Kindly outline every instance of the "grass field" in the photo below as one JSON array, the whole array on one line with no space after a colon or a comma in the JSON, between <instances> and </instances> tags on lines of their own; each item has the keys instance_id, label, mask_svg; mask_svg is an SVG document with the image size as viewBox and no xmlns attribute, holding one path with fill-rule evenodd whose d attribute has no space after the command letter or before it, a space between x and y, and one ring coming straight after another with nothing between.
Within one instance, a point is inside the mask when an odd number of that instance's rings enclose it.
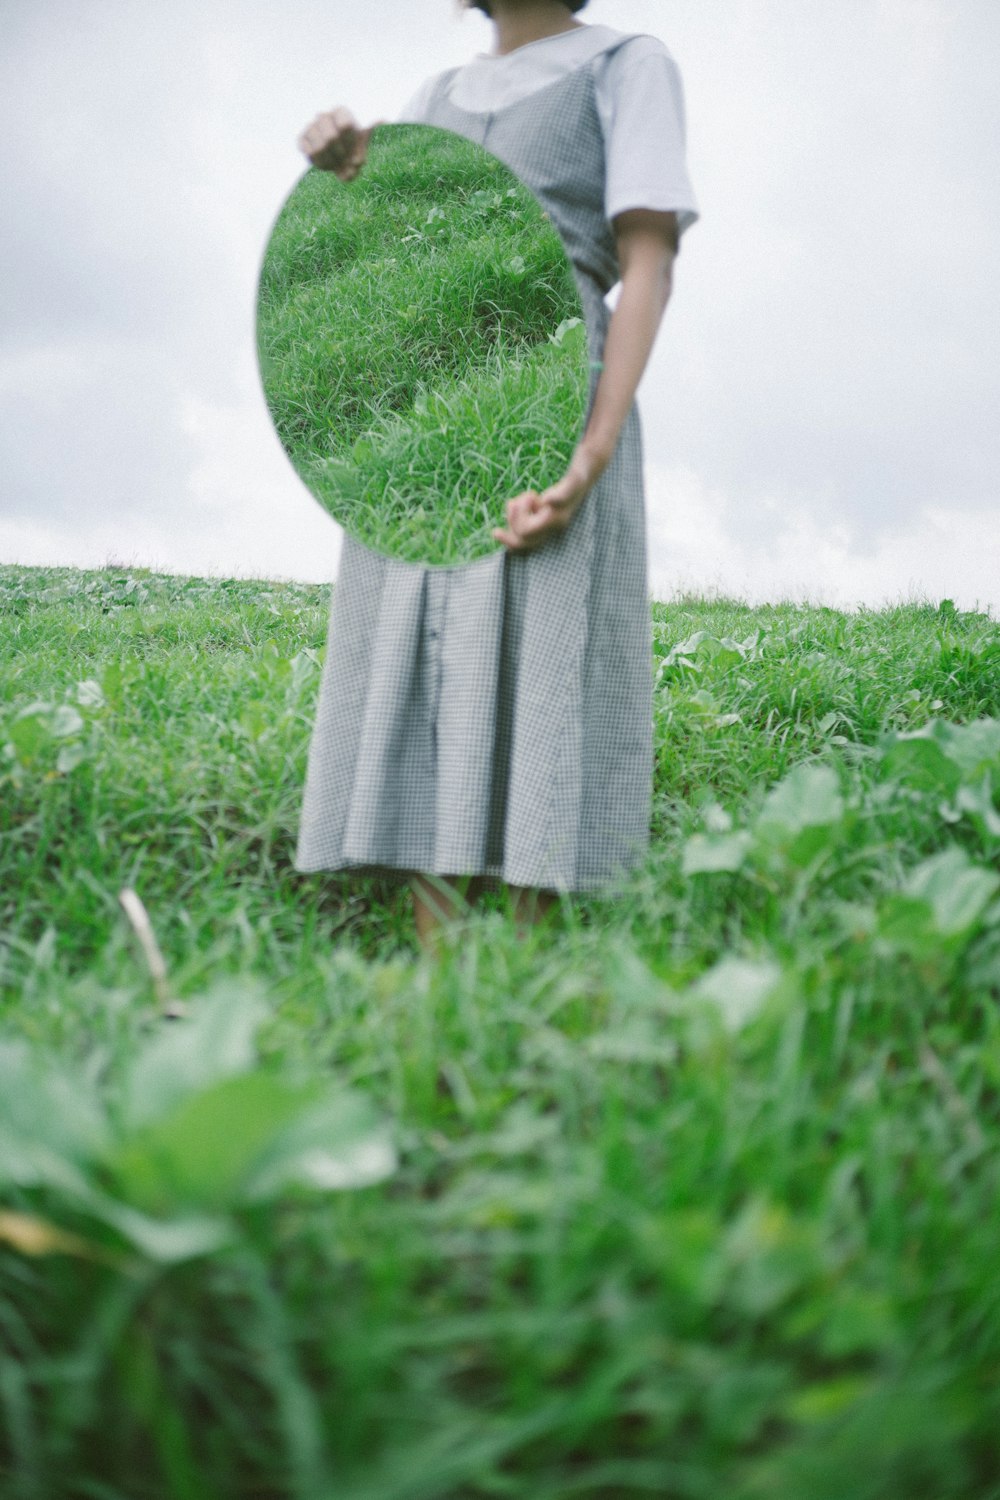
<instances>
[{"instance_id":1,"label":"grass field","mask_svg":"<svg viewBox=\"0 0 1000 1500\"><path fill-rule=\"evenodd\" d=\"M544 489L562 477L583 427L589 384L587 340L580 297L562 242L531 192L490 152L451 132L423 125L392 125L374 131L365 169L354 183L343 185L330 172L308 171L290 195L272 231L262 266L258 294L258 342L262 380L271 415L290 460L315 497L350 534L389 556L436 565L455 565L498 550L490 530L504 523L503 501L528 488Z\"/></svg>"},{"instance_id":2,"label":"grass field","mask_svg":"<svg viewBox=\"0 0 1000 1500\"><path fill-rule=\"evenodd\" d=\"M649 858L620 899L567 899L550 934L518 942L500 910L482 909L437 967L417 954L405 895L385 882L296 874L291 860L330 597L322 586L171 578L140 572L0 569L0 1492L14 1500L410 1499L658 1496L700 1500L996 1500L1000 1495L1000 1278L997 1274L1000 1094L1000 625L943 601L861 612L690 599L653 607L657 663L654 839ZM185 1013L171 1020L117 896L127 886L141 897L166 961L168 993Z\"/></svg>"}]
</instances>

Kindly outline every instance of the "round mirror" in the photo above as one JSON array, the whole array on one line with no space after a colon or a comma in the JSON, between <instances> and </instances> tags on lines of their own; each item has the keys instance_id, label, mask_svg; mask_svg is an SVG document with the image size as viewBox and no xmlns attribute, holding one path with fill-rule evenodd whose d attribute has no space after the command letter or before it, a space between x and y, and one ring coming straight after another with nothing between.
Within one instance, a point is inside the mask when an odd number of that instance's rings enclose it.
<instances>
[{"instance_id":1,"label":"round mirror","mask_svg":"<svg viewBox=\"0 0 1000 1500\"><path fill-rule=\"evenodd\" d=\"M385 125L372 132L365 169L349 184L330 173L309 169L287 198L273 227L260 272L257 302L258 353L264 392L278 435L294 467L317 501L352 537L385 555L429 565L457 565L499 550L491 529L505 524L505 502L526 489L543 490L562 476L583 429L589 385L589 356L583 308L563 243L531 191L493 154L454 132L426 125Z\"/></svg>"}]
</instances>

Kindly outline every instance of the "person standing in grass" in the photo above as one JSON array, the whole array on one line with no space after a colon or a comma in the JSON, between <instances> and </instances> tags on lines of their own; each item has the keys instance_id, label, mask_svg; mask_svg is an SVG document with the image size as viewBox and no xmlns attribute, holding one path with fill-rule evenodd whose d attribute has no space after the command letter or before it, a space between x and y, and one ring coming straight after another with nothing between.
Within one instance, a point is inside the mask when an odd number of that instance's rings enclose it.
<instances>
[{"instance_id":1,"label":"person standing in grass","mask_svg":"<svg viewBox=\"0 0 1000 1500\"><path fill-rule=\"evenodd\" d=\"M587 421L567 471L546 490L498 497L497 553L450 569L389 560L345 536L332 605L328 645L311 744L296 859L298 870L390 871L411 883L418 937L425 948L436 949L442 931L491 880L506 883L519 931L544 916L561 892L606 891L642 861L648 847L652 789L652 657L640 419L633 400L668 302L681 235L699 216L685 164L683 91L677 65L660 40L575 19L588 0L461 0L491 17L494 49L425 81L398 121L444 127L483 145L530 186L563 238L581 294L593 363ZM311 164L348 182L363 169L370 133L343 106L317 116L298 141ZM604 297L621 280L613 314Z\"/></svg>"}]
</instances>

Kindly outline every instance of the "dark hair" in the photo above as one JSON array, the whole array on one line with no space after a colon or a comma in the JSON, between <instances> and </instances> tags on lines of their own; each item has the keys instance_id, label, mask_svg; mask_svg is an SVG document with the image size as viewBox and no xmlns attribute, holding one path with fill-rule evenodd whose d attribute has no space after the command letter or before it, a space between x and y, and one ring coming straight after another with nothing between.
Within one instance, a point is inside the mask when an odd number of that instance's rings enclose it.
<instances>
[{"instance_id":1,"label":"dark hair","mask_svg":"<svg viewBox=\"0 0 1000 1500\"><path fill-rule=\"evenodd\" d=\"M466 8L477 8L484 12L487 16L491 15L489 0L465 0ZM573 13L577 13L586 6L589 0L561 0Z\"/></svg>"}]
</instances>

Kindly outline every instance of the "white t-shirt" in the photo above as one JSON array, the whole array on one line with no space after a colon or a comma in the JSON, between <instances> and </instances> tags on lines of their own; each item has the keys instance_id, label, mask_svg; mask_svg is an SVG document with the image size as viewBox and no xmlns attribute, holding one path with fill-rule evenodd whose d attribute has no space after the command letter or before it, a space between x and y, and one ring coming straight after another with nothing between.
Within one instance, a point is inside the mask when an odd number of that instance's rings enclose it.
<instances>
[{"instance_id":1,"label":"white t-shirt","mask_svg":"<svg viewBox=\"0 0 1000 1500\"><path fill-rule=\"evenodd\" d=\"M607 162L605 212L609 221L629 208L676 211L681 234L700 216L686 167L684 95L679 68L664 44L655 37L638 34L630 47L607 54L596 67L596 102L604 136ZM478 114L499 110L560 79L628 35L606 26L581 23L574 29L527 43L504 55L481 53L459 69L452 81L449 98L456 107ZM397 123L420 123L438 74L424 82L399 115Z\"/></svg>"}]
</instances>

